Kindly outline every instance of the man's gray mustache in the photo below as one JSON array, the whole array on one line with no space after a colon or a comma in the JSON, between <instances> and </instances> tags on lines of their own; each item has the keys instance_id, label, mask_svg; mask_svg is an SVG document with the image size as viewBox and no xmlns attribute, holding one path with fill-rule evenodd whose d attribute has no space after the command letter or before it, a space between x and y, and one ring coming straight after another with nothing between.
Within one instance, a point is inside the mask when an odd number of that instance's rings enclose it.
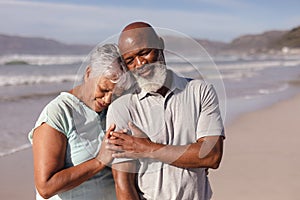
<instances>
[{"instance_id":1,"label":"man's gray mustache","mask_svg":"<svg viewBox=\"0 0 300 200\"><path fill-rule=\"evenodd\" d=\"M154 67L156 66L153 64L147 64L145 65L144 65L134 70L134 73L138 75L144 73L146 71L150 70Z\"/></svg>"}]
</instances>

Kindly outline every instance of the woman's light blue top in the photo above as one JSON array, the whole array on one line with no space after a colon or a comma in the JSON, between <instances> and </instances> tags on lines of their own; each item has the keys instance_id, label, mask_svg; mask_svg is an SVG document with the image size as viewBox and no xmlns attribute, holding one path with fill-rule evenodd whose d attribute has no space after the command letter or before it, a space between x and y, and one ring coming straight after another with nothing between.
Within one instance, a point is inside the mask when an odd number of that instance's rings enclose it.
<instances>
[{"instance_id":1,"label":"woman's light blue top","mask_svg":"<svg viewBox=\"0 0 300 200\"><path fill-rule=\"evenodd\" d=\"M94 158L97 154L101 145L101 141L105 134L106 109L99 114L87 106L75 96L67 92L63 92L47 105L45 107L41 113L34 127L30 132L28 136L30 141L32 142L33 133L36 128L45 123L57 130L65 135L67 139L67 143L65 159L65 168L74 166ZM73 189L56 195L49 199L76 200L82 200L86 199L90 200L103 199L116 199L115 194L114 183L110 168L107 167L92 178ZM37 199L42 199L39 194L37 192Z\"/></svg>"}]
</instances>

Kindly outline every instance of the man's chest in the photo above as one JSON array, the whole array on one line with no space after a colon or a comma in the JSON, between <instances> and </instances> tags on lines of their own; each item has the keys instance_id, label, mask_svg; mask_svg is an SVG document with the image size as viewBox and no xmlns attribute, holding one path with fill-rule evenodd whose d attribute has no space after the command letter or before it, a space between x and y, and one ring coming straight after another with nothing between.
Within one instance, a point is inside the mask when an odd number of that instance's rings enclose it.
<instances>
[{"instance_id":1,"label":"man's chest","mask_svg":"<svg viewBox=\"0 0 300 200\"><path fill-rule=\"evenodd\" d=\"M130 110L132 120L143 132L147 134L152 141L167 144L178 144L176 145L184 144L188 141L190 142L196 140L195 135L197 120L199 116L199 108L191 99L183 95L173 95L166 98L160 96L148 97L144 99L133 104Z\"/></svg>"}]
</instances>

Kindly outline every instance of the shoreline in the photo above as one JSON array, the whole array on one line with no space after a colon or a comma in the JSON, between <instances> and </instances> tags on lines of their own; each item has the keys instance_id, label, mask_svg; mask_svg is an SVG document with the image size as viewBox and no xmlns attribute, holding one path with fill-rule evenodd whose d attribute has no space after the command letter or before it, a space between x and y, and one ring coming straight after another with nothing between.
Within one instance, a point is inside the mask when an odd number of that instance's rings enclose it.
<instances>
[{"instance_id":1,"label":"shoreline","mask_svg":"<svg viewBox=\"0 0 300 200\"><path fill-rule=\"evenodd\" d=\"M280 101L258 110L247 112L240 115L230 123L225 125L226 136L223 159L218 170L210 170L209 176L214 200L249 199L294 199L298 197L298 182L300 175L298 171L300 164L297 147L300 145L300 137L297 131L300 127L297 113L300 109L300 95L296 95ZM33 163L31 147L23 150L1 157L0 167L1 173L1 186L0 199L8 199L12 200L25 199L35 199L35 191L33 177Z\"/></svg>"},{"instance_id":2,"label":"shoreline","mask_svg":"<svg viewBox=\"0 0 300 200\"><path fill-rule=\"evenodd\" d=\"M213 200L221 200L241 199L245 200L262 199L270 199L274 200L289 199L298 199L298 194L300 175L298 171L300 164L298 147L300 144L300 139L299 130L300 126L298 113L300 109L300 95L298 94L286 100L281 101L259 110L246 113L238 117L231 123L225 127L226 135L223 158L219 170L210 170L210 180L213 192Z\"/></svg>"}]
</instances>

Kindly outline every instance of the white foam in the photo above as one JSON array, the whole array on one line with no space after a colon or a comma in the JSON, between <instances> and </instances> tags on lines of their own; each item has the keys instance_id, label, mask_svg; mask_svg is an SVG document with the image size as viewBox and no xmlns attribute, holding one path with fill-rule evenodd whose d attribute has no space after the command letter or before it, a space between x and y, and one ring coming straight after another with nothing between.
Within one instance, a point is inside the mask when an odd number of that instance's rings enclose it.
<instances>
[{"instance_id":1,"label":"white foam","mask_svg":"<svg viewBox=\"0 0 300 200\"><path fill-rule=\"evenodd\" d=\"M0 56L0 65L3 65L10 62L19 61L23 61L31 65L40 65L38 66L46 65L65 64L69 64L80 63L84 61L85 57L86 56L80 55L22 55L14 54L16 55L12 55Z\"/></svg>"},{"instance_id":2,"label":"white foam","mask_svg":"<svg viewBox=\"0 0 300 200\"><path fill-rule=\"evenodd\" d=\"M263 89L259 89L258 93L261 94L270 94L284 91L285 90L289 88L287 87L289 87L287 83L282 85L281 86L272 88L265 89L261 88Z\"/></svg>"},{"instance_id":3,"label":"white foam","mask_svg":"<svg viewBox=\"0 0 300 200\"><path fill-rule=\"evenodd\" d=\"M246 70L250 69L255 70L261 70L266 68L275 67L293 67L300 66L300 60L277 60L269 61L271 60L266 60L264 61L258 61L244 62L240 62L228 64L219 64L217 65L219 69L226 70Z\"/></svg>"},{"instance_id":4,"label":"white foam","mask_svg":"<svg viewBox=\"0 0 300 200\"><path fill-rule=\"evenodd\" d=\"M29 143L25 144L24 144L16 148L14 148L4 151L0 152L0 157L6 156L12 154L26 149L31 147L31 144L27 144Z\"/></svg>"},{"instance_id":5,"label":"white foam","mask_svg":"<svg viewBox=\"0 0 300 200\"><path fill-rule=\"evenodd\" d=\"M290 87L289 86L287 83L284 84L277 87L274 86L273 88L263 88L259 89L252 94L248 94L242 97L245 99L254 99L260 96L267 95L269 95L285 91L286 90Z\"/></svg>"},{"instance_id":6,"label":"white foam","mask_svg":"<svg viewBox=\"0 0 300 200\"><path fill-rule=\"evenodd\" d=\"M35 76L27 76L29 75L24 76L20 75L15 75L17 76L9 76L11 77L5 76L0 76L0 86L5 86L24 85L34 84L45 83L55 83L68 82L75 81L77 77L76 75L65 75L45 76L41 75Z\"/></svg>"}]
</instances>

